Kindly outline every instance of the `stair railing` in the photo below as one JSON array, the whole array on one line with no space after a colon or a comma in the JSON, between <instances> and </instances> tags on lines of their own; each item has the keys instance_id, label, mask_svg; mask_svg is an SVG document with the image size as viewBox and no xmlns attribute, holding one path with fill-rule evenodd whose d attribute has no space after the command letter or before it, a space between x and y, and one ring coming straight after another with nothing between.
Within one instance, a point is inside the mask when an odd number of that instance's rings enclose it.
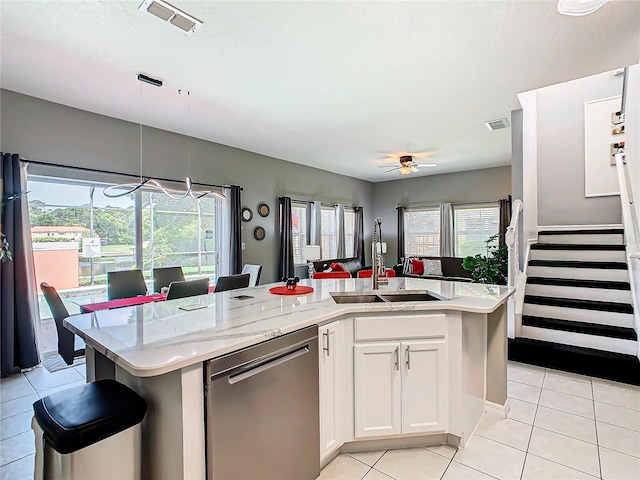
<instances>
[{"instance_id":1,"label":"stair railing","mask_svg":"<svg viewBox=\"0 0 640 480\"><path fill-rule=\"evenodd\" d=\"M519 260L519 222L520 214L523 209L523 203L519 198L512 202L512 213L509 225L506 230L505 241L508 249L507 286L511 289L517 289L518 283L521 276ZM519 330L519 326L516 322L516 295L512 295L507 302L507 333L509 338L514 338Z\"/></svg>"},{"instance_id":2,"label":"stair railing","mask_svg":"<svg viewBox=\"0 0 640 480\"><path fill-rule=\"evenodd\" d=\"M516 199L512 204L512 213L509 226L507 227L505 240L508 248L508 286L511 288L515 288L517 278L517 274L519 270L519 242L518 237L519 217L524 205L520 199Z\"/></svg>"},{"instance_id":3,"label":"stair railing","mask_svg":"<svg viewBox=\"0 0 640 480\"><path fill-rule=\"evenodd\" d=\"M624 153L618 153L614 155L616 162L616 166L620 190L623 226L625 234L626 254L631 287L632 298L634 310L634 325L636 332L640 333L640 314L639 310L640 286L640 237L638 221L634 204L633 192ZM637 354L640 359L640 348Z\"/></svg>"}]
</instances>

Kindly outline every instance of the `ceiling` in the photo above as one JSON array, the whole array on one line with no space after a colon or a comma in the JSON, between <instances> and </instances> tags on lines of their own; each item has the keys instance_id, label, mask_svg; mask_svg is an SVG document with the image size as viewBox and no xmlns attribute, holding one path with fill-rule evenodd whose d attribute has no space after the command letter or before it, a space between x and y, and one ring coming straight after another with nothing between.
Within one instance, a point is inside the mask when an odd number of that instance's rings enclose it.
<instances>
[{"instance_id":1,"label":"ceiling","mask_svg":"<svg viewBox=\"0 0 640 480\"><path fill-rule=\"evenodd\" d=\"M555 1L309 2L228 2L172 0L172 4L205 23L192 37L138 9L140 1L1 1L0 5L1 25L1 87L14 91L98 113L184 134L374 182L403 178L397 171L385 173L385 153L429 150L438 167L419 171L412 176L451 172L510 164L510 129L490 131L483 122L505 117L519 107L517 93L637 63L640 50L640 1L613 0L588 17L570 17L557 14ZM165 83L160 89L137 81L138 72L160 79ZM191 92L190 96L178 95L178 89Z\"/></svg>"}]
</instances>

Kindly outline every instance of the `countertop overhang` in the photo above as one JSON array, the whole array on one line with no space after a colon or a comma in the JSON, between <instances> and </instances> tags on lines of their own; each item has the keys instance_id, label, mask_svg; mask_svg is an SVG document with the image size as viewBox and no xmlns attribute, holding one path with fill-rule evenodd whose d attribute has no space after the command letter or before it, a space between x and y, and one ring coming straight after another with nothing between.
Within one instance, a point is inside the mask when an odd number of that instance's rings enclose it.
<instances>
[{"instance_id":1,"label":"countertop overhang","mask_svg":"<svg viewBox=\"0 0 640 480\"><path fill-rule=\"evenodd\" d=\"M371 289L371 279L354 279L301 280L300 285L313 286L314 292L310 294L284 296L271 294L268 289L281 283L154 303L71 316L63 321L67 328L84 339L88 345L134 376L145 377L160 375L198 363L316 324L321 324L349 314L382 312L421 312L449 310L477 313L491 313L507 300L515 291L503 286L409 278L391 278L376 291ZM338 292L349 293L431 293L449 300L412 302L336 304L330 294ZM251 298L235 298L246 295ZM185 310L196 306L202 308Z\"/></svg>"}]
</instances>

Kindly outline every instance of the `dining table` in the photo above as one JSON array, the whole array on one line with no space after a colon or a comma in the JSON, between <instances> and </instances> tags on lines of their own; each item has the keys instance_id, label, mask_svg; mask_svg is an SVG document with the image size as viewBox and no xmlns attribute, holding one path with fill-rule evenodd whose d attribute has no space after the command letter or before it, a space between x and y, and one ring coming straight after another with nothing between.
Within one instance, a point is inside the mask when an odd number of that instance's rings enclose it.
<instances>
[{"instance_id":1,"label":"dining table","mask_svg":"<svg viewBox=\"0 0 640 480\"><path fill-rule=\"evenodd\" d=\"M168 293L153 293L148 295L138 295L140 296L122 298L92 303L78 304L82 313L90 313L102 310L114 309L115 308L135 306L153 302L165 301ZM215 286L213 285L209 287L209 293L214 293Z\"/></svg>"}]
</instances>

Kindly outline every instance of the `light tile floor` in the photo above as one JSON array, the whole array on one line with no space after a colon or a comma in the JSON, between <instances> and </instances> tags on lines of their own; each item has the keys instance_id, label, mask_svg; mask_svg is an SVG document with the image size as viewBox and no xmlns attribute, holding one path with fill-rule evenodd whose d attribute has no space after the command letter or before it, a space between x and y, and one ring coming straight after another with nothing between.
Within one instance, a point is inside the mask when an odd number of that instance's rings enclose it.
<instances>
[{"instance_id":1,"label":"light tile floor","mask_svg":"<svg viewBox=\"0 0 640 480\"><path fill-rule=\"evenodd\" d=\"M527 365L508 362L508 393L511 409L508 420L489 413L485 415L466 449L458 449L446 446L383 451L354 454L341 454L323 469L318 480L427 479L460 480L491 479L554 480L586 479L623 480L640 480L640 387Z\"/></svg>"},{"instance_id":2,"label":"light tile floor","mask_svg":"<svg viewBox=\"0 0 640 480\"><path fill-rule=\"evenodd\" d=\"M640 480L640 388L588 377L510 362L508 366L508 391L511 409L508 419L486 414L466 450L443 446L346 454L341 454L322 471L319 480L338 479L348 480L431 479L456 480L491 479L586 479L601 478L607 480ZM33 478L34 440L30 425L33 401L50 393L84 383L84 368L71 368L53 373L39 367L30 372L0 380L0 479L24 480Z\"/></svg>"}]
</instances>

